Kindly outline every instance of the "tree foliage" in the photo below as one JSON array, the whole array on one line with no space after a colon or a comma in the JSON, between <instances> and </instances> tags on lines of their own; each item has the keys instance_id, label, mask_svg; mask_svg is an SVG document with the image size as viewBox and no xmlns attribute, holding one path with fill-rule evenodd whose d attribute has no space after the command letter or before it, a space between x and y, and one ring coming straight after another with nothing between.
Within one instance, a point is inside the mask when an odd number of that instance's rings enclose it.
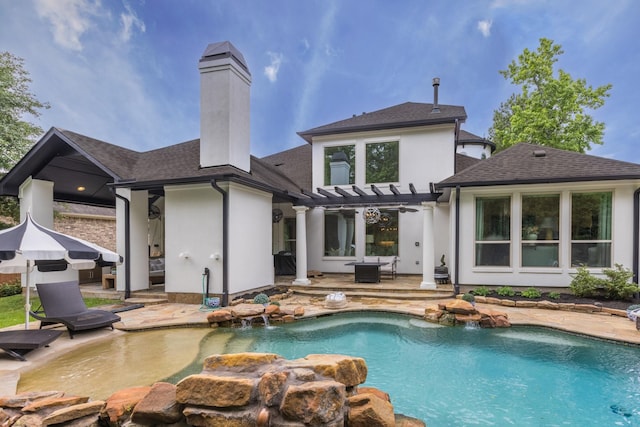
<instances>
[{"instance_id":1,"label":"tree foliage","mask_svg":"<svg viewBox=\"0 0 640 427\"><path fill-rule=\"evenodd\" d=\"M500 150L521 142L527 142L584 153L594 144L602 144L605 124L594 120L586 111L597 109L604 105L605 98L609 96L610 84L594 88L586 83L585 79L574 80L568 73L560 69L555 77L553 68L560 55L564 53L561 46L546 38L542 38L536 51L525 50L500 73L513 84L521 87L522 92L511 96L494 111L493 125L489 131L490 137Z\"/></svg>"},{"instance_id":2,"label":"tree foliage","mask_svg":"<svg viewBox=\"0 0 640 427\"><path fill-rule=\"evenodd\" d=\"M33 144L35 138L42 133L42 129L38 126L24 120L25 115L30 115L36 117L40 116L39 109L49 108L49 104L38 101L35 96L30 92L29 85L31 81L29 74L24 68L22 59L7 52L0 52L0 170L6 171L17 163Z\"/></svg>"}]
</instances>

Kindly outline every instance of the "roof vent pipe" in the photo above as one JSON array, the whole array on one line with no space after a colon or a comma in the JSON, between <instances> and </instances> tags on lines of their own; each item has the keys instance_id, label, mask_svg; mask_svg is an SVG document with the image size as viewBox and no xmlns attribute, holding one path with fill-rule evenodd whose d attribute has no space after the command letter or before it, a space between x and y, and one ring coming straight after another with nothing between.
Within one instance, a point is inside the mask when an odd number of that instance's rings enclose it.
<instances>
[{"instance_id":1,"label":"roof vent pipe","mask_svg":"<svg viewBox=\"0 0 640 427\"><path fill-rule=\"evenodd\" d=\"M440 84L440 78L436 77L434 77L432 82L433 82L434 93L434 97L432 113L439 113L440 111L438 103L438 88Z\"/></svg>"}]
</instances>

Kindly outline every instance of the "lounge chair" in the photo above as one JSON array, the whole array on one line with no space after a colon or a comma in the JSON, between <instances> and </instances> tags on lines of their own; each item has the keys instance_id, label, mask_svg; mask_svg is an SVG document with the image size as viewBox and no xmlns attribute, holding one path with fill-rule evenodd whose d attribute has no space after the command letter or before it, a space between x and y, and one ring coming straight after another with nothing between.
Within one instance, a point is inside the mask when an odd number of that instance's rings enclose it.
<instances>
[{"instance_id":1,"label":"lounge chair","mask_svg":"<svg viewBox=\"0 0 640 427\"><path fill-rule=\"evenodd\" d=\"M30 311L31 316L41 321L40 328L46 326L60 323L66 326L72 340L73 334L79 331L91 330L109 326L113 331L113 323L120 321L120 317L110 311L95 309L88 309L83 301L78 282L74 281L40 284L36 284L37 289L43 311Z\"/></svg>"},{"instance_id":2,"label":"lounge chair","mask_svg":"<svg viewBox=\"0 0 640 427\"><path fill-rule=\"evenodd\" d=\"M24 354L32 350L46 346L59 337L62 333L61 331L47 330L16 330L14 331L0 331L0 348L12 357L21 361L26 361Z\"/></svg>"}]
</instances>

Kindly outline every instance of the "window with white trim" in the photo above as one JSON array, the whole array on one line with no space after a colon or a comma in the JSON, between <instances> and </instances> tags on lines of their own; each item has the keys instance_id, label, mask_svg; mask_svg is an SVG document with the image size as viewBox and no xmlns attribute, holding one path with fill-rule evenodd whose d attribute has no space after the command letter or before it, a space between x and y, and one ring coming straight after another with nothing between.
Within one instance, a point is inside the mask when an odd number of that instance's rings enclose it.
<instances>
[{"instance_id":1,"label":"window with white trim","mask_svg":"<svg viewBox=\"0 0 640 427\"><path fill-rule=\"evenodd\" d=\"M475 240L475 266L510 266L511 240L510 232L511 200L511 196L501 196L497 197L477 197L475 201L476 207Z\"/></svg>"}]
</instances>

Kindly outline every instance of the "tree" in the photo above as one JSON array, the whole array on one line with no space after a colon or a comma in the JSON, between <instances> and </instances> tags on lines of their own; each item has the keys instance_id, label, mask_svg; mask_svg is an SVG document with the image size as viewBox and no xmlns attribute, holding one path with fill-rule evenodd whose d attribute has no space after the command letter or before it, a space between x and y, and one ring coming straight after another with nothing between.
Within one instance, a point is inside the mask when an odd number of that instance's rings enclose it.
<instances>
[{"instance_id":1,"label":"tree","mask_svg":"<svg viewBox=\"0 0 640 427\"><path fill-rule=\"evenodd\" d=\"M6 172L20 160L33 144L35 138L43 132L41 128L24 120L24 115L40 116L39 109L49 108L49 104L38 101L29 90L29 84L31 80L28 73L24 68L22 59L7 52L0 52L0 171ZM15 220L19 215L19 207L16 198L0 197L0 216L12 216ZM0 229L8 225L0 222Z\"/></svg>"},{"instance_id":2,"label":"tree","mask_svg":"<svg viewBox=\"0 0 640 427\"><path fill-rule=\"evenodd\" d=\"M32 145L36 136L42 135L42 129L38 126L24 120L24 115L40 116L39 109L49 108L49 104L40 102L29 90L29 84L31 80L28 73L24 68L22 59L7 52L0 52L0 153L0 170L6 171L16 164L24 155Z\"/></svg>"},{"instance_id":3,"label":"tree","mask_svg":"<svg viewBox=\"0 0 640 427\"><path fill-rule=\"evenodd\" d=\"M541 38L539 46L536 51L525 50L500 73L513 84L521 86L522 92L518 94L513 94L494 111L493 125L489 130L490 138L500 150L521 142L527 142L584 153L591 148L591 144L602 144L605 124L596 121L584 111L588 109L594 110L602 106L612 86L608 84L595 88L588 86L584 79L575 80L566 72L560 69L555 78L553 68L560 55L564 53L561 46L546 38Z\"/></svg>"}]
</instances>

